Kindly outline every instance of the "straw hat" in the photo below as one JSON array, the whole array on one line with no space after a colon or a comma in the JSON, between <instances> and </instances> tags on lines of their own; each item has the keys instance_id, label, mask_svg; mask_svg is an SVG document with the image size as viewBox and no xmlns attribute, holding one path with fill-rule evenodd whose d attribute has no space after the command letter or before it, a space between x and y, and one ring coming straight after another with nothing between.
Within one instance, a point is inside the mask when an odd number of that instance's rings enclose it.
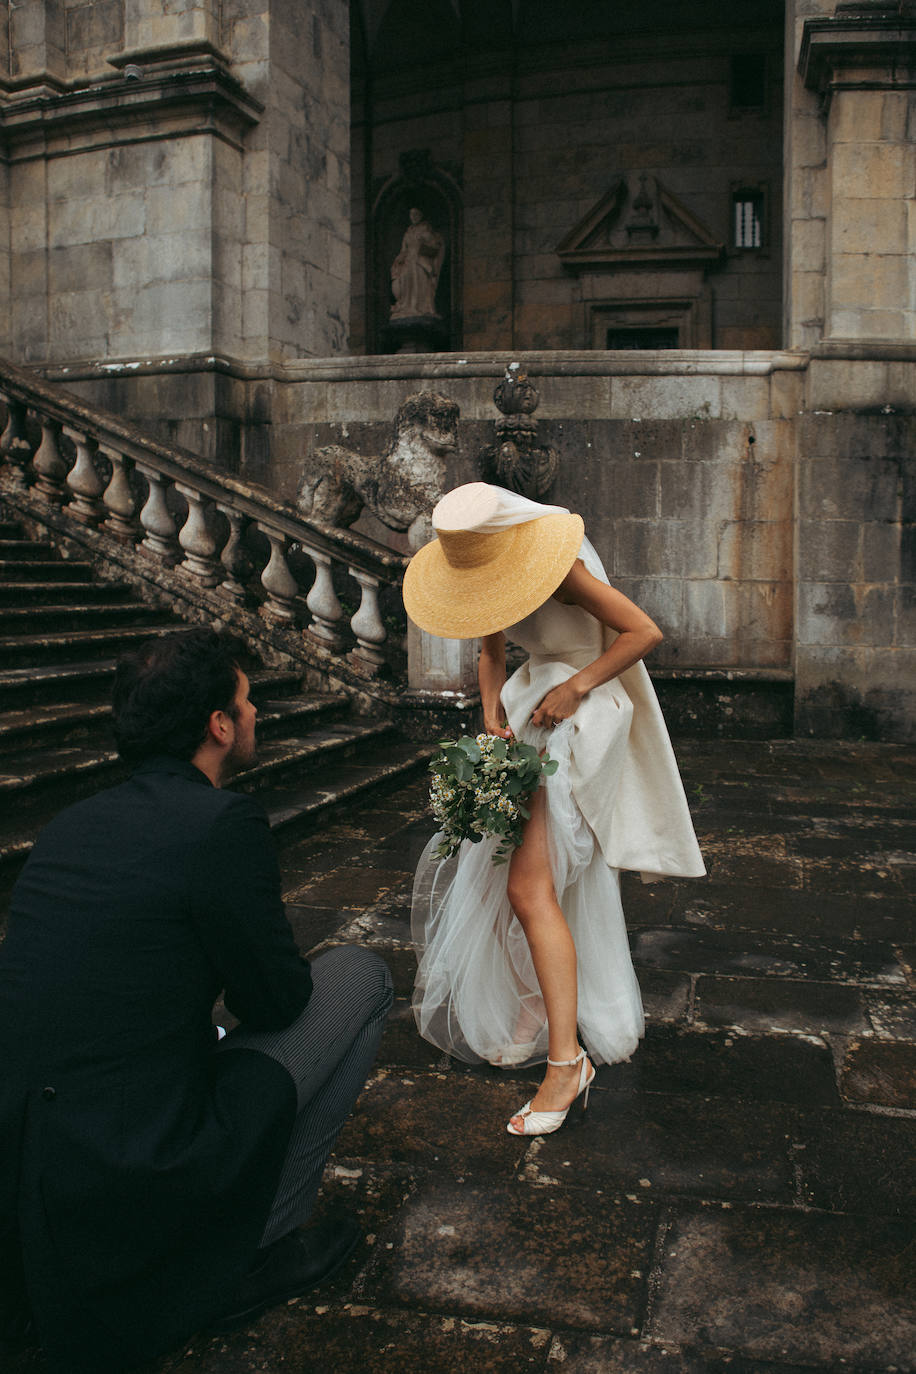
<instances>
[{"instance_id":1,"label":"straw hat","mask_svg":"<svg viewBox=\"0 0 916 1374\"><path fill-rule=\"evenodd\" d=\"M480 482L458 487L441 499L433 511L432 522L438 537L415 553L406 571L403 588L404 604L411 619L422 629L441 637L459 639L475 638L508 628L536 610L558 587L575 562L585 533L582 517L567 513L552 513L501 527L501 489Z\"/></svg>"}]
</instances>

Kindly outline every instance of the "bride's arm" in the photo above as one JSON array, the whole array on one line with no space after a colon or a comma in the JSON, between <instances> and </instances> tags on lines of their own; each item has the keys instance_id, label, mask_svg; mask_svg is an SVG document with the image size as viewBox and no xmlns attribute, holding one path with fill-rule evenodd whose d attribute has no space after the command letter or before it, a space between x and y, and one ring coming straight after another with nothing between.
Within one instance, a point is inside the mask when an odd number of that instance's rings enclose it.
<instances>
[{"instance_id":1,"label":"bride's arm","mask_svg":"<svg viewBox=\"0 0 916 1374\"><path fill-rule=\"evenodd\" d=\"M478 675L485 729L487 733L507 739L511 737L511 731L504 726L505 715L500 698L501 689L506 679L505 637L502 631L483 637L478 667Z\"/></svg>"},{"instance_id":2,"label":"bride's arm","mask_svg":"<svg viewBox=\"0 0 916 1374\"><path fill-rule=\"evenodd\" d=\"M649 616L620 592L597 579L577 560L555 595L563 602L580 606L617 633L615 642L595 660L545 696L531 716L534 725L551 725L572 715L585 695L593 688L614 678L641 659L663 639L662 633Z\"/></svg>"}]
</instances>

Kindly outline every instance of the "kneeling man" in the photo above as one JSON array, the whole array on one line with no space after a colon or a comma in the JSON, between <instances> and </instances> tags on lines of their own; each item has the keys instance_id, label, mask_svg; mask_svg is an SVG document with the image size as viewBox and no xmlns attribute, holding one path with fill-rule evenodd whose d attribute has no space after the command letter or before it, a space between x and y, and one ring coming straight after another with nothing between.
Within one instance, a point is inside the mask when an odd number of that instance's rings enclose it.
<instances>
[{"instance_id":1,"label":"kneeling man","mask_svg":"<svg viewBox=\"0 0 916 1374\"><path fill-rule=\"evenodd\" d=\"M313 1208L325 1160L371 1068L391 1001L391 976L376 955L354 947L334 949L310 963L300 957L284 913L278 864L265 812L254 799L222 789L223 782L254 759L255 710L232 642L211 630L193 630L154 642L118 665L114 699L115 731L121 756L137 767L129 781L66 809L43 831L14 889L7 937L0 949L0 1317L8 1330L29 1315L55 1369L116 1372L164 1351L206 1324L230 1325L313 1286L341 1265L360 1235L349 1217L298 1230ZM239 1024L218 1046L211 1011L220 991Z\"/></svg>"}]
</instances>

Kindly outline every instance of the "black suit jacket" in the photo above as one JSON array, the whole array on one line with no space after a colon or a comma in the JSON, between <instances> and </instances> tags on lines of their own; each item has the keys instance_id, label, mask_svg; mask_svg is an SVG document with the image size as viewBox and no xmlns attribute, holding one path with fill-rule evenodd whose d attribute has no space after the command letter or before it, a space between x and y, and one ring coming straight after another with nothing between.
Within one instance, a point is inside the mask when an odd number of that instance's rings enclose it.
<instances>
[{"instance_id":1,"label":"black suit jacket","mask_svg":"<svg viewBox=\"0 0 916 1374\"><path fill-rule=\"evenodd\" d=\"M293 1081L278 1063L249 1049L214 1055L213 1002L222 989L229 1009L250 1029L282 1029L302 1012L312 987L308 963L299 956L283 910L278 866L265 812L253 799L216 788L191 764L159 757L142 765L129 781L65 810L43 831L14 890L7 938L0 950L0 1237L0 1274L14 1291L18 1260L46 1352L64 1369L119 1370L170 1347L216 1314L252 1259L273 1197L296 1109Z\"/></svg>"}]
</instances>

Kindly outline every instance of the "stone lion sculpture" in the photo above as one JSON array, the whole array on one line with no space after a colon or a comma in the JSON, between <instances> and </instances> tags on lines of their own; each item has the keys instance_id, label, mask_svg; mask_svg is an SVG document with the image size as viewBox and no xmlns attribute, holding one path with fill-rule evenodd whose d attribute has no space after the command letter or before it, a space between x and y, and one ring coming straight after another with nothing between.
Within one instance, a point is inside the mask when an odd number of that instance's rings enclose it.
<instances>
[{"instance_id":1,"label":"stone lion sculpture","mask_svg":"<svg viewBox=\"0 0 916 1374\"><path fill-rule=\"evenodd\" d=\"M430 512L445 488L446 474L444 456L457 448L458 405L440 394L426 391L409 396L396 413L394 438L383 456L366 456L337 444L316 449L299 484L296 503L301 514L340 527L350 527L366 507L385 526L399 532L407 531L410 548L417 549L431 537Z\"/></svg>"}]
</instances>

